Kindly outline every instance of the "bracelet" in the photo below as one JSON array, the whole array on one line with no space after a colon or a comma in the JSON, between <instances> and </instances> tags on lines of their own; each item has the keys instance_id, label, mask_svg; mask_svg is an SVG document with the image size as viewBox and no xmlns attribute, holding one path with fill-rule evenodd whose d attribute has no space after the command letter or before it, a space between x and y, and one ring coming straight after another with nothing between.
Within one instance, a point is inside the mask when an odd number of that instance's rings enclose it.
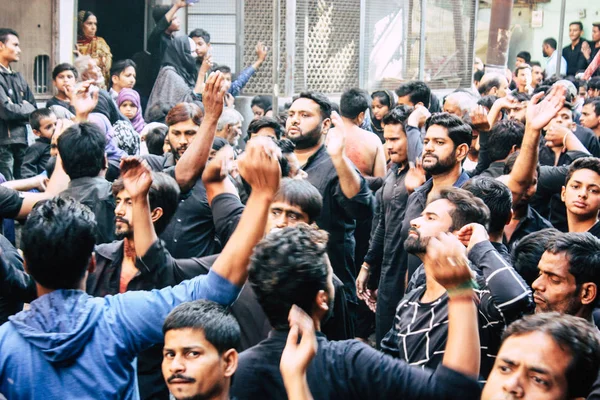
<instances>
[{"instance_id":1,"label":"bracelet","mask_svg":"<svg viewBox=\"0 0 600 400\"><path fill-rule=\"evenodd\" d=\"M369 271L370 269L368 265L367 267L367 265L363 263L361 266L361 268L367 270L365 271Z\"/></svg>"},{"instance_id":2,"label":"bracelet","mask_svg":"<svg viewBox=\"0 0 600 400\"><path fill-rule=\"evenodd\" d=\"M466 292L470 292L474 289L479 289L479 286L475 280L471 279L462 283L457 286L450 289L447 289L448 295L449 297L453 297L458 296Z\"/></svg>"}]
</instances>

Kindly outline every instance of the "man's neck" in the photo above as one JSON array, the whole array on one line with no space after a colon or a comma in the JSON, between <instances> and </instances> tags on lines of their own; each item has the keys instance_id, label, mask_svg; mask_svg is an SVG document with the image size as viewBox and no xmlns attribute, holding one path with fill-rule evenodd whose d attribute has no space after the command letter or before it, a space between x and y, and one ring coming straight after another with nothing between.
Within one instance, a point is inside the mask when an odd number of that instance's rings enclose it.
<instances>
[{"instance_id":1,"label":"man's neck","mask_svg":"<svg viewBox=\"0 0 600 400\"><path fill-rule=\"evenodd\" d=\"M36 282L36 286L37 296L38 298L44 295L49 294L57 290L55 289L50 289L43 286ZM85 291L86 287L85 282L86 284L86 279L82 279L79 283L77 287L71 289L74 290L78 290ZM87 275L86 273L86 277L87 279Z\"/></svg>"},{"instance_id":2,"label":"man's neck","mask_svg":"<svg viewBox=\"0 0 600 400\"><path fill-rule=\"evenodd\" d=\"M525 217L527 213L527 205L525 205L525 206L513 209L513 215L512 219L515 220L519 220Z\"/></svg>"},{"instance_id":3,"label":"man's neck","mask_svg":"<svg viewBox=\"0 0 600 400\"><path fill-rule=\"evenodd\" d=\"M579 232L583 233L589 231L598 221L598 216L588 217L584 217L580 218L580 217L571 213L567 209L567 219L569 231L571 233L575 233Z\"/></svg>"},{"instance_id":4,"label":"man's neck","mask_svg":"<svg viewBox=\"0 0 600 400\"><path fill-rule=\"evenodd\" d=\"M571 46L572 49L574 49L579 43L581 39L582 38L577 38L576 40L572 41Z\"/></svg>"},{"instance_id":5,"label":"man's neck","mask_svg":"<svg viewBox=\"0 0 600 400\"><path fill-rule=\"evenodd\" d=\"M431 269L428 267L429 263L425 256L424 262L424 266L426 277L426 289L423 295L420 300L424 303L430 303L440 298L446 291L446 289L431 277L431 273L427 272Z\"/></svg>"},{"instance_id":6,"label":"man's neck","mask_svg":"<svg viewBox=\"0 0 600 400\"><path fill-rule=\"evenodd\" d=\"M456 166L447 172L436 175L433 176L433 187L431 192L438 192L444 188L453 186L459 178L462 173L462 168L460 164L457 164Z\"/></svg>"},{"instance_id":7,"label":"man's neck","mask_svg":"<svg viewBox=\"0 0 600 400\"><path fill-rule=\"evenodd\" d=\"M600 139L600 124L597 126L593 129L592 129L596 136Z\"/></svg>"},{"instance_id":8,"label":"man's neck","mask_svg":"<svg viewBox=\"0 0 600 400\"><path fill-rule=\"evenodd\" d=\"M126 237L124 240L124 259L126 258L131 260L135 260L136 258L135 244L133 236L130 238Z\"/></svg>"},{"instance_id":9,"label":"man's neck","mask_svg":"<svg viewBox=\"0 0 600 400\"><path fill-rule=\"evenodd\" d=\"M9 70L10 70L10 62L2 58L0 58L0 64L5 68Z\"/></svg>"},{"instance_id":10,"label":"man's neck","mask_svg":"<svg viewBox=\"0 0 600 400\"><path fill-rule=\"evenodd\" d=\"M351 128L354 127L358 127L359 125L356 120L351 119L346 117L342 117L342 119L344 123L346 126Z\"/></svg>"},{"instance_id":11,"label":"man's neck","mask_svg":"<svg viewBox=\"0 0 600 400\"><path fill-rule=\"evenodd\" d=\"M321 138L316 145L309 148L303 149L299 149L297 148L293 151L296 155L301 166L303 166L307 164L309 158L317 152L321 146L323 142L323 138Z\"/></svg>"}]
</instances>

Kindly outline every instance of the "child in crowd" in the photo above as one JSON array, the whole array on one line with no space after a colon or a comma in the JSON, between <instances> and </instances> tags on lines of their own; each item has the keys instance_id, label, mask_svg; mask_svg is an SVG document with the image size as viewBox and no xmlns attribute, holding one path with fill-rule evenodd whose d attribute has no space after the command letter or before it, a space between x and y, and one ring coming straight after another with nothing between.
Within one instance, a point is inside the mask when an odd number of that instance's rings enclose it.
<instances>
[{"instance_id":1,"label":"child in crowd","mask_svg":"<svg viewBox=\"0 0 600 400\"><path fill-rule=\"evenodd\" d=\"M50 157L50 152L51 140L55 130L57 122L57 117L51 109L47 108L42 108L33 112L30 116L30 124L34 134L38 137L34 143L27 149L21 169L22 178L29 178L37 175L45 171L46 165Z\"/></svg>"},{"instance_id":2,"label":"child in crowd","mask_svg":"<svg viewBox=\"0 0 600 400\"><path fill-rule=\"evenodd\" d=\"M74 89L78 77L78 73L74 66L68 63L63 63L58 65L53 69L52 74L53 85L56 87L57 93L54 97L47 101L46 106L47 107L58 105L68 109L71 113L75 114L75 109L71 106L69 96L65 93L68 88Z\"/></svg>"},{"instance_id":3,"label":"child in crowd","mask_svg":"<svg viewBox=\"0 0 600 400\"><path fill-rule=\"evenodd\" d=\"M117 99L117 104L121 113L128 118L131 123L138 134L140 134L144 128L146 124L142 116L141 102L139 94L135 90L128 88L124 88L120 90Z\"/></svg>"}]
</instances>

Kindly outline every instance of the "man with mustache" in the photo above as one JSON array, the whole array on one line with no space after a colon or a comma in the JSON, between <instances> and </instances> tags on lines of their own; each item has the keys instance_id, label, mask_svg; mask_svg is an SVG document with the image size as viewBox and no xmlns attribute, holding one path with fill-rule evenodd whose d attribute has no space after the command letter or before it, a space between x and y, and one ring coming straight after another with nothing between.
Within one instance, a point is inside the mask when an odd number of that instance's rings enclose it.
<instances>
[{"instance_id":1,"label":"man with mustache","mask_svg":"<svg viewBox=\"0 0 600 400\"><path fill-rule=\"evenodd\" d=\"M434 266L427 246L430 240L442 233L455 234L467 247L466 253L473 266L479 290L475 290L475 300L478 310L481 351L481 366L480 375L484 380L490 371L494 357L499 347L501 333L508 322L515 320L532 308L529 288L491 244L486 228L490 220L490 211L482 200L464 189L450 187L441 190L440 194L432 198L420 217L413 219L404 246L407 252L418 256L423 263L426 278L426 282L405 295L398 306L393 327L381 342L383 351L413 365L435 369L442 361L448 334L448 292L431 276Z\"/></svg>"}]
</instances>

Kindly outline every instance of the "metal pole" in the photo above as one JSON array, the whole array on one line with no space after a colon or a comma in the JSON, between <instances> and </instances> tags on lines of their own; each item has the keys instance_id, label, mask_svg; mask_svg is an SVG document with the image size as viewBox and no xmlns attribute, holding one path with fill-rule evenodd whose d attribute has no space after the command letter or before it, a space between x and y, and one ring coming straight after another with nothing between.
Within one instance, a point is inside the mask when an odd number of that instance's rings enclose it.
<instances>
[{"instance_id":1,"label":"metal pole","mask_svg":"<svg viewBox=\"0 0 600 400\"><path fill-rule=\"evenodd\" d=\"M557 52L556 65L556 76L559 77L560 75L560 70L562 62L562 47L564 31L565 16L566 4L566 0L562 0L560 17L559 32L557 47L556 52Z\"/></svg>"},{"instance_id":2,"label":"metal pole","mask_svg":"<svg viewBox=\"0 0 600 400\"><path fill-rule=\"evenodd\" d=\"M295 63L296 61L296 32L297 28L296 23L296 0L286 0L286 17L285 21L286 49L285 75L284 96L289 97L293 96L294 92Z\"/></svg>"},{"instance_id":3,"label":"metal pole","mask_svg":"<svg viewBox=\"0 0 600 400\"><path fill-rule=\"evenodd\" d=\"M426 39L425 35L426 27L426 10L427 0L421 0L420 27L419 53L419 62L418 79L423 82L425 75L425 45Z\"/></svg>"},{"instance_id":4,"label":"metal pole","mask_svg":"<svg viewBox=\"0 0 600 400\"><path fill-rule=\"evenodd\" d=\"M280 11L281 7L280 0L273 0L273 47L272 51L273 63L273 79L272 108L275 116L279 111L278 103L279 91L279 73L280 45L279 41L280 37Z\"/></svg>"},{"instance_id":5,"label":"metal pole","mask_svg":"<svg viewBox=\"0 0 600 400\"><path fill-rule=\"evenodd\" d=\"M362 89L367 89L365 86L365 59L367 59L366 48L366 0L360 0L360 10L359 43L359 87Z\"/></svg>"},{"instance_id":6,"label":"metal pole","mask_svg":"<svg viewBox=\"0 0 600 400\"><path fill-rule=\"evenodd\" d=\"M510 38L510 28L513 5L513 0L493 0L491 12L489 33L487 57L486 58L486 73L491 72L497 72L504 75L507 62Z\"/></svg>"}]
</instances>

